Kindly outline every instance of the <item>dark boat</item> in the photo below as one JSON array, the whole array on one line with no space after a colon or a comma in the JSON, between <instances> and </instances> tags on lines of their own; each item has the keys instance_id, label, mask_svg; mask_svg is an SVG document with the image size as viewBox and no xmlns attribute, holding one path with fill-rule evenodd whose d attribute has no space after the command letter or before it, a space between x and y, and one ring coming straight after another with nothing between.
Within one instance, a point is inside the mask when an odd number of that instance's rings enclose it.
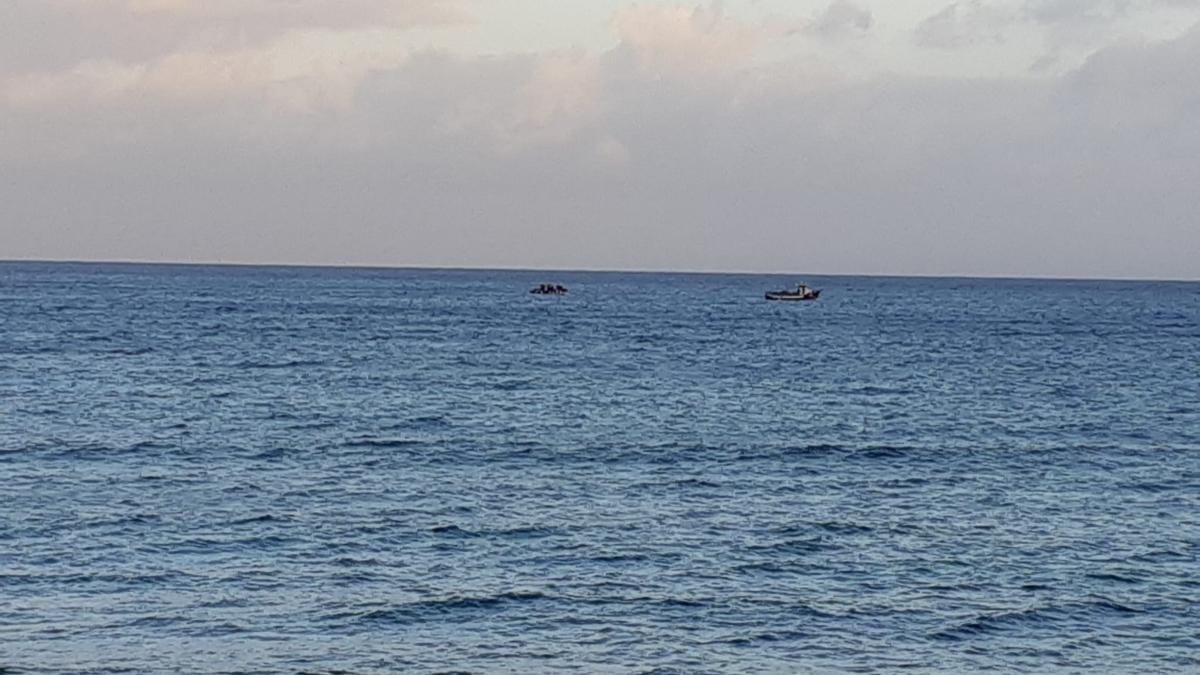
<instances>
[{"instance_id":1,"label":"dark boat","mask_svg":"<svg viewBox=\"0 0 1200 675\"><path fill-rule=\"evenodd\" d=\"M794 290L769 291L765 293L765 299L770 300L799 301L809 301L818 299L821 291L818 289L813 289L803 284L798 284Z\"/></svg>"},{"instance_id":2,"label":"dark boat","mask_svg":"<svg viewBox=\"0 0 1200 675\"><path fill-rule=\"evenodd\" d=\"M568 289L564 286L556 284L540 284L540 285L530 290L530 294L541 295L565 295L568 293Z\"/></svg>"}]
</instances>

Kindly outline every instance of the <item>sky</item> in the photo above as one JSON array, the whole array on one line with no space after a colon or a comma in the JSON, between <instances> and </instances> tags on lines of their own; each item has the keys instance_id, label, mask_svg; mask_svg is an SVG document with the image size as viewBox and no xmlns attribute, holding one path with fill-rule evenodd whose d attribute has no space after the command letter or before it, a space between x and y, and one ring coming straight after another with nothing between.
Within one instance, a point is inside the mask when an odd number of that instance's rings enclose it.
<instances>
[{"instance_id":1,"label":"sky","mask_svg":"<svg viewBox=\"0 0 1200 675\"><path fill-rule=\"evenodd\" d=\"M0 259L98 260L872 274L1200 279L1200 0L731 0L701 3L600 0L0 0Z\"/></svg>"}]
</instances>

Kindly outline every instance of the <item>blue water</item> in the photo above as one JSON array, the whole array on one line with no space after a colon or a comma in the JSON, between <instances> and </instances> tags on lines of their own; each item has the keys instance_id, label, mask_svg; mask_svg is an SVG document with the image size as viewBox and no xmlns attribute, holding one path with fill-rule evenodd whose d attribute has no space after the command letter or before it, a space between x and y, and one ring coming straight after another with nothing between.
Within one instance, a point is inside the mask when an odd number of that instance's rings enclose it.
<instances>
[{"instance_id":1,"label":"blue water","mask_svg":"<svg viewBox=\"0 0 1200 675\"><path fill-rule=\"evenodd\" d=\"M1200 656L1200 284L940 279L805 278L825 293L817 303L769 303L760 294L795 280L781 277L4 263L0 268L0 666L4 672L832 672L859 671L1197 672ZM565 298L530 296L526 290L543 281L570 286Z\"/></svg>"}]
</instances>

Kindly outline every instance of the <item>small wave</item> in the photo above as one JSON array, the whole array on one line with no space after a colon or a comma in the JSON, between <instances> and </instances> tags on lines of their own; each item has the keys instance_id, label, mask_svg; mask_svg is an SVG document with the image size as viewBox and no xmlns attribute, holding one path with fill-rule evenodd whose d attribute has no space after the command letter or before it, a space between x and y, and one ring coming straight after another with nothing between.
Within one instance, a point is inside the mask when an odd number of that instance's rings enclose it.
<instances>
[{"instance_id":1,"label":"small wave","mask_svg":"<svg viewBox=\"0 0 1200 675\"><path fill-rule=\"evenodd\" d=\"M666 488L695 488L709 490L726 487L719 483L699 478L682 478L673 480L640 482L632 485L632 489L636 491L647 490L660 490Z\"/></svg>"},{"instance_id":2,"label":"small wave","mask_svg":"<svg viewBox=\"0 0 1200 675\"><path fill-rule=\"evenodd\" d=\"M612 563L641 562L646 561L652 558L645 554L606 554L604 555L598 555L585 558L588 563Z\"/></svg>"},{"instance_id":3,"label":"small wave","mask_svg":"<svg viewBox=\"0 0 1200 675\"><path fill-rule=\"evenodd\" d=\"M784 526L762 530L763 534L769 534L778 537L800 537L811 536L814 531L837 535L867 533L873 531L872 528L851 523L845 523L833 521L818 521L810 523L792 524Z\"/></svg>"},{"instance_id":4,"label":"small wave","mask_svg":"<svg viewBox=\"0 0 1200 675\"><path fill-rule=\"evenodd\" d=\"M797 573L800 569L807 569L804 565L795 559L783 561L762 561L743 564L739 565L734 568L737 573L763 573L771 575L789 575Z\"/></svg>"},{"instance_id":5,"label":"small wave","mask_svg":"<svg viewBox=\"0 0 1200 675\"><path fill-rule=\"evenodd\" d=\"M1001 612L977 616L952 627L937 632L931 637L941 640L962 640L978 635L1014 629L1024 626L1035 626L1047 623L1055 619L1060 610L1052 608L1033 608L1029 609Z\"/></svg>"},{"instance_id":6,"label":"small wave","mask_svg":"<svg viewBox=\"0 0 1200 675\"><path fill-rule=\"evenodd\" d=\"M834 444L824 443L811 443L804 445L790 446L783 449L786 454L799 454L818 453L841 452L845 450L843 446Z\"/></svg>"},{"instance_id":7,"label":"small wave","mask_svg":"<svg viewBox=\"0 0 1200 675\"><path fill-rule=\"evenodd\" d=\"M1181 485L1166 483L1150 481L1151 482L1140 482L1121 484L1119 488L1133 490L1139 492L1156 493L1169 492L1179 489Z\"/></svg>"},{"instance_id":8,"label":"small wave","mask_svg":"<svg viewBox=\"0 0 1200 675\"><path fill-rule=\"evenodd\" d=\"M61 458L99 459L103 457L171 450L175 446L157 441L140 441L126 445L110 445L87 442L77 444L58 442L52 442L42 445L54 449L54 454Z\"/></svg>"},{"instance_id":9,"label":"small wave","mask_svg":"<svg viewBox=\"0 0 1200 675\"><path fill-rule=\"evenodd\" d=\"M760 643L771 643L805 639L811 636L797 631L772 631L770 632L754 633L742 635L735 635L717 638L708 641L703 644L753 645Z\"/></svg>"},{"instance_id":10,"label":"small wave","mask_svg":"<svg viewBox=\"0 0 1200 675\"><path fill-rule=\"evenodd\" d=\"M147 346L142 347L120 347L104 350L98 353L126 356L138 356L148 354L154 352L154 348Z\"/></svg>"},{"instance_id":11,"label":"small wave","mask_svg":"<svg viewBox=\"0 0 1200 675\"><path fill-rule=\"evenodd\" d=\"M1172 562L1191 561L1195 559L1195 555L1180 551L1166 550L1157 550L1135 555L1127 560L1140 563L1157 563Z\"/></svg>"},{"instance_id":12,"label":"small wave","mask_svg":"<svg viewBox=\"0 0 1200 675\"><path fill-rule=\"evenodd\" d=\"M154 548L170 555L194 555L211 556L226 553L254 550L270 550L283 548L295 542L294 538L275 535L245 537L236 539L215 536L197 537L155 544Z\"/></svg>"},{"instance_id":13,"label":"small wave","mask_svg":"<svg viewBox=\"0 0 1200 675\"><path fill-rule=\"evenodd\" d=\"M446 619L460 617L469 619L481 612L487 613L512 606L522 606L547 600L551 597L537 591L510 591L492 595L478 596L454 596L436 599L420 600L393 607L372 610L362 613L342 613L329 616L326 620L339 621L348 619L354 624L407 624L426 621L435 618Z\"/></svg>"},{"instance_id":14,"label":"small wave","mask_svg":"<svg viewBox=\"0 0 1200 675\"><path fill-rule=\"evenodd\" d=\"M913 393L912 389L908 388L890 387L878 385L864 385L859 387L850 389L847 393L869 396L904 395L908 395Z\"/></svg>"},{"instance_id":15,"label":"small wave","mask_svg":"<svg viewBox=\"0 0 1200 675\"><path fill-rule=\"evenodd\" d=\"M1115 573L1089 573L1085 575L1088 578L1101 581L1108 581L1126 584L1137 584L1142 583L1142 580L1136 578Z\"/></svg>"},{"instance_id":16,"label":"small wave","mask_svg":"<svg viewBox=\"0 0 1200 675\"><path fill-rule=\"evenodd\" d=\"M383 573L364 569L358 570L350 570L342 572L335 572L328 577L331 583L339 586L348 587L353 587L386 580L390 577Z\"/></svg>"},{"instance_id":17,"label":"small wave","mask_svg":"<svg viewBox=\"0 0 1200 675\"><path fill-rule=\"evenodd\" d=\"M289 430L305 431L318 430L330 428L337 426L333 421L308 421L289 425L285 428Z\"/></svg>"},{"instance_id":18,"label":"small wave","mask_svg":"<svg viewBox=\"0 0 1200 675\"><path fill-rule=\"evenodd\" d=\"M117 528L135 525L144 525L162 523L162 517L156 514L144 513L133 513L131 514L82 522L81 525L88 527L102 527Z\"/></svg>"},{"instance_id":19,"label":"small wave","mask_svg":"<svg viewBox=\"0 0 1200 675\"><path fill-rule=\"evenodd\" d=\"M805 555L835 549L839 547L828 543L819 538L810 538L808 539L793 539L748 546L749 550L761 552L772 552Z\"/></svg>"},{"instance_id":20,"label":"small wave","mask_svg":"<svg viewBox=\"0 0 1200 675\"><path fill-rule=\"evenodd\" d=\"M201 602L195 606L206 608L216 609L235 608L241 608L251 606L253 601L243 597L221 597L214 599Z\"/></svg>"},{"instance_id":21,"label":"small wave","mask_svg":"<svg viewBox=\"0 0 1200 675\"><path fill-rule=\"evenodd\" d=\"M949 640L962 640L981 635L1030 629L1048 628L1065 621L1097 614L1131 615L1141 613L1141 610L1104 598L1097 598L1087 602L1061 606L1047 606L1005 611L981 615L950 628L939 631L931 636L936 639Z\"/></svg>"},{"instance_id":22,"label":"small wave","mask_svg":"<svg viewBox=\"0 0 1200 675\"><path fill-rule=\"evenodd\" d=\"M276 447L260 451L249 456L249 459L265 460L268 459L280 459L292 454L293 450L289 448Z\"/></svg>"},{"instance_id":23,"label":"small wave","mask_svg":"<svg viewBox=\"0 0 1200 675\"><path fill-rule=\"evenodd\" d=\"M240 625L229 622L214 623L205 623L189 633L201 637L218 637L248 633L250 629Z\"/></svg>"},{"instance_id":24,"label":"small wave","mask_svg":"<svg viewBox=\"0 0 1200 675\"><path fill-rule=\"evenodd\" d=\"M491 384L491 388L501 391L516 391L533 389L537 381L535 378L522 378L518 379L511 379L498 381Z\"/></svg>"},{"instance_id":25,"label":"small wave","mask_svg":"<svg viewBox=\"0 0 1200 675\"><path fill-rule=\"evenodd\" d=\"M520 526L511 528L494 530L483 534L487 534L509 538L522 539L529 539L549 537L561 533L560 529L555 527L537 526Z\"/></svg>"},{"instance_id":26,"label":"small wave","mask_svg":"<svg viewBox=\"0 0 1200 675\"><path fill-rule=\"evenodd\" d=\"M805 445L790 445L778 448L757 448L740 451L735 458L740 461L750 461L775 460L792 456L802 456L844 452L845 448L839 445L820 443L814 443Z\"/></svg>"},{"instance_id":27,"label":"small wave","mask_svg":"<svg viewBox=\"0 0 1200 675\"><path fill-rule=\"evenodd\" d=\"M289 519L271 514L261 514L263 515L253 516L231 521L228 524L232 526L240 525L264 523L279 522L284 522Z\"/></svg>"},{"instance_id":28,"label":"small wave","mask_svg":"<svg viewBox=\"0 0 1200 675\"><path fill-rule=\"evenodd\" d=\"M908 449L900 447L888 446L881 446L870 446L864 447L856 451L855 455L870 459L900 459L904 457L908 454Z\"/></svg>"},{"instance_id":29,"label":"small wave","mask_svg":"<svg viewBox=\"0 0 1200 675\"><path fill-rule=\"evenodd\" d=\"M332 560L332 564L341 567L353 568L354 567L375 567L385 565L382 561L376 558L360 558L349 556L342 556Z\"/></svg>"},{"instance_id":30,"label":"small wave","mask_svg":"<svg viewBox=\"0 0 1200 675\"><path fill-rule=\"evenodd\" d=\"M43 585L50 582L57 584L71 585L111 584L141 587L149 585L171 583L190 575L180 572L168 572L159 574L83 573L59 574L0 574L0 585Z\"/></svg>"},{"instance_id":31,"label":"small wave","mask_svg":"<svg viewBox=\"0 0 1200 675\"><path fill-rule=\"evenodd\" d=\"M698 478L686 478L674 482L673 485L680 487L711 488L718 488L725 487L720 483Z\"/></svg>"},{"instance_id":32,"label":"small wave","mask_svg":"<svg viewBox=\"0 0 1200 675\"><path fill-rule=\"evenodd\" d=\"M245 361L234 364L233 368L244 369L284 369L310 367L315 367L328 365L327 361L294 359L285 361L277 362Z\"/></svg>"},{"instance_id":33,"label":"small wave","mask_svg":"<svg viewBox=\"0 0 1200 675\"><path fill-rule=\"evenodd\" d=\"M456 525L442 525L429 528L431 533L450 537L473 538L481 536L476 532L459 527Z\"/></svg>"},{"instance_id":34,"label":"small wave","mask_svg":"<svg viewBox=\"0 0 1200 675\"><path fill-rule=\"evenodd\" d=\"M183 616L144 616L113 626L123 628L146 628L158 630L168 629L202 637L216 637L246 633L249 629L229 622L210 623Z\"/></svg>"},{"instance_id":35,"label":"small wave","mask_svg":"<svg viewBox=\"0 0 1200 675\"><path fill-rule=\"evenodd\" d=\"M643 606L669 609L673 608L690 609L703 608L712 606L716 600L711 598L636 595L584 596L580 595L566 598L575 603L599 606Z\"/></svg>"},{"instance_id":36,"label":"small wave","mask_svg":"<svg viewBox=\"0 0 1200 675\"><path fill-rule=\"evenodd\" d=\"M558 528L534 525L505 528L485 529L477 530L464 528L453 524L435 526L429 529L430 533L446 537L461 538L477 538L484 537L522 539L537 539L552 536L561 532Z\"/></svg>"},{"instance_id":37,"label":"small wave","mask_svg":"<svg viewBox=\"0 0 1200 675\"><path fill-rule=\"evenodd\" d=\"M858 447L826 443L814 443L803 445L793 445L785 446L777 450L758 450L743 452L738 458L742 460L752 460L775 459L792 456L822 455L826 454L841 455L871 459L901 459L925 450L917 447L898 445L869 445Z\"/></svg>"},{"instance_id":38,"label":"small wave","mask_svg":"<svg viewBox=\"0 0 1200 675\"><path fill-rule=\"evenodd\" d=\"M847 534L864 534L874 531L872 527L846 522L824 521L812 523L812 527L825 532L842 535Z\"/></svg>"},{"instance_id":39,"label":"small wave","mask_svg":"<svg viewBox=\"0 0 1200 675\"><path fill-rule=\"evenodd\" d=\"M188 621L187 617L177 616L143 616L121 624L127 628L164 628L179 625Z\"/></svg>"},{"instance_id":40,"label":"small wave","mask_svg":"<svg viewBox=\"0 0 1200 675\"><path fill-rule=\"evenodd\" d=\"M1122 604L1106 598L1098 598L1088 603L1088 607L1106 612L1127 615L1131 615L1144 613L1144 610Z\"/></svg>"},{"instance_id":41,"label":"small wave","mask_svg":"<svg viewBox=\"0 0 1200 675\"><path fill-rule=\"evenodd\" d=\"M349 440L345 443L343 447L354 448L403 448L421 445L425 442L414 439L392 438L377 438L366 437Z\"/></svg>"}]
</instances>

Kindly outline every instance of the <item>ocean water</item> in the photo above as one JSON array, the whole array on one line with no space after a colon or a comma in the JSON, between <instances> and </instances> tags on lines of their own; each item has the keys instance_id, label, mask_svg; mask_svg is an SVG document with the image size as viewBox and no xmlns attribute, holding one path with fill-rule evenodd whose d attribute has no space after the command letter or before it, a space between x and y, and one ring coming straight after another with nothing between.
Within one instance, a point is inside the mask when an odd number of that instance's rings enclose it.
<instances>
[{"instance_id":1,"label":"ocean water","mask_svg":"<svg viewBox=\"0 0 1200 675\"><path fill-rule=\"evenodd\" d=\"M0 271L0 668L4 672L482 672L692 673L701 672L1200 672L1200 283L807 277L824 293L816 303L766 303L761 293L797 280L770 276L630 274L2 263ZM526 292L541 281L567 284L568 297L537 297Z\"/></svg>"}]
</instances>

